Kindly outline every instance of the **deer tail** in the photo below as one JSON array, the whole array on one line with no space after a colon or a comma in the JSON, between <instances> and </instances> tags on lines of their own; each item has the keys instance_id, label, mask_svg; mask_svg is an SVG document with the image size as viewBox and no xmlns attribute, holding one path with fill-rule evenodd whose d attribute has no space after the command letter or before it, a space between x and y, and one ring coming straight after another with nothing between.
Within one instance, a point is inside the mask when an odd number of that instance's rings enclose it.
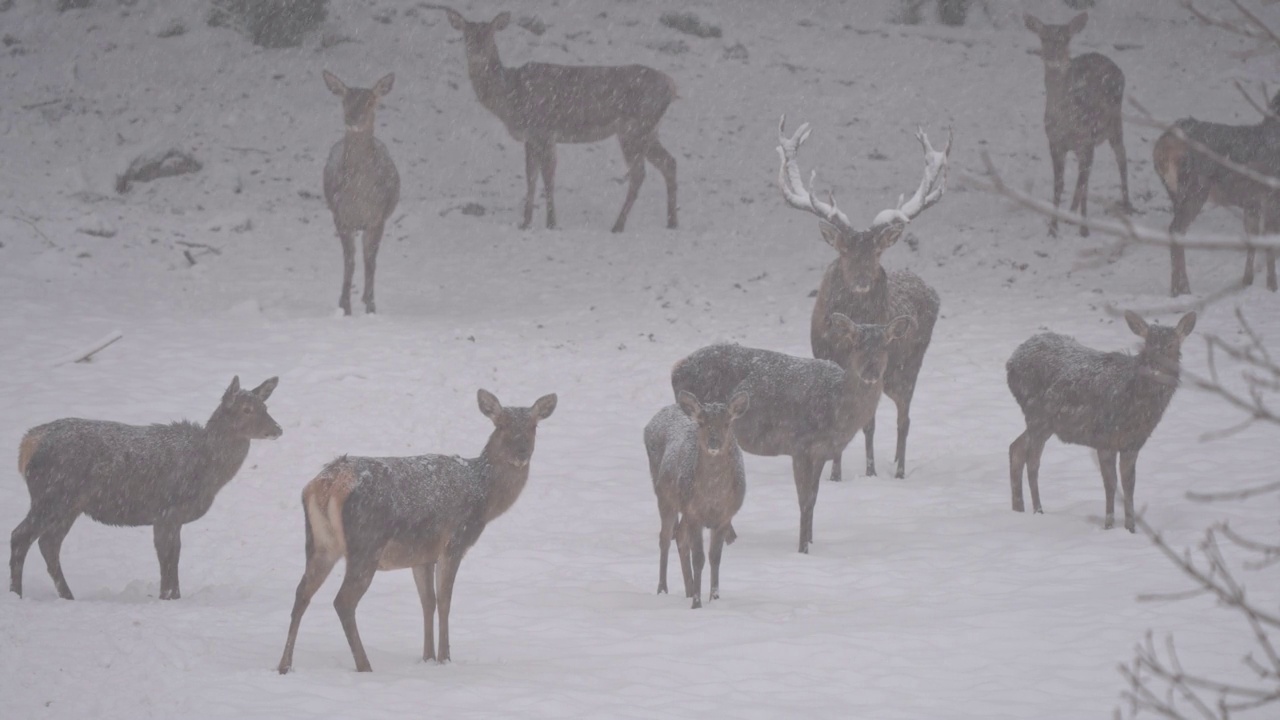
<instances>
[{"instance_id":1,"label":"deer tail","mask_svg":"<svg viewBox=\"0 0 1280 720\"><path fill-rule=\"evenodd\" d=\"M18 458L18 468L19 474L26 478L26 472L32 458L41 446L45 433L41 428L36 428L27 432L23 437L20 443Z\"/></svg>"},{"instance_id":2,"label":"deer tail","mask_svg":"<svg viewBox=\"0 0 1280 720\"><path fill-rule=\"evenodd\" d=\"M342 556L346 553L345 530L343 523L343 506L357 483L356 471L345 456L331 463L303 489L302 497L307 528L307 543L308 557L313 551L327 555Z\"/></svg>"}]
</instances>

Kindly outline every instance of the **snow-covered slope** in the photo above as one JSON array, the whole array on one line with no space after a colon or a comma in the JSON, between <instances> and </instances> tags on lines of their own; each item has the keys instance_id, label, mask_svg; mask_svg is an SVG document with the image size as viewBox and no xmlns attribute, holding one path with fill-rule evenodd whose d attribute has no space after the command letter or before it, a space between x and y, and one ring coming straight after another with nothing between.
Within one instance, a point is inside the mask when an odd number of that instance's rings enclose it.
<instances>
[{"instance_id":1,"label":"snow-covered slope","mask_svg":"<svg viewBox=\"0 0 1280 720\"><path fill-rule=\"evenodd\" d=\"M250 384L280 375L270 407L285 436L259 445L206 517L184 529L183 600L162 603L150 530L108 528L82 518L63 544L63 564L77 601L59 602L36 550L27 558L25 599L0 594L0 687L5 717L389 717L411 713L468 717L676 717L1079 718L1109 714L1122 683L1115 669L1148 629L1176 633L1183 659L1193 669L1238 674L1248 634L1204 599L1168 604L1136 603L1138 593L1183 589L1182 579L1143 538L1096 526L1103 502L1096 462L1086 449L1050 443L1042 470L1043 517L1010 513L1007 450L1023 421L1004 383L1004 361L1024 338L1047 327L1105 349L1133 348L1137 339L1104 309L1109 302L1170 323L1167 253L1142 249L1083 265L1087 239L1046 237L1044 221L958 182L883 259L887 267L911 267L939 291L944 307L916 392L907 479L856 476L820 488L812 555L795 553L798 514L789 460L748 456L748 498L735 523L741 539L724 553L721 599L694 613L680 596L656 596L658 518L640 436L645 422L670 399L670 364L703 344L726 339L807 356L811 295L832 255L809 216L784 208L776 183L777 117L814 124L800 162L860 225L917 185L921 165L913 130L954 128L953 176L978 171L986 151L1012 184L1048 198L1051 176L1043 131L1043 68L1019 12L1062 23L1071 13L1061 2L989 0L964 29L889 24L895 2L547 0L459 5L473 19L507 9L545 21L541 37L514 26L497 37L505 61L652 65L676 78L680 94L660 130L679 163L681 229L667 231L661 175L651 169L624 235L608 233L626 190L617 143L559 147L557 231L516 229L524 191L523 150L473 96L459 35L439 12L385 0L333 3L325 28L297 50L260 50L231 30L206 27L203 1L99 0L92 7L58 14L51 3L18 3L0 16L0 442L13 453L26 428L65 415L143 423L206 418L233 374ZM421 664L421 613L409 572L380 574L358 612L374 675L358 675L330 602L337 578L320 591L301 628L293 675L274 673L304 555L299 490L335 454L479 453L490 426L474 403L479 386L516 405L556 391L560 406L542 426L529 486L513 510L492 524L462 565L452 612L453 664ZM1100 0L1073 51L1104 51L1126 71L1128 92L1158 115L1245 123L1257 118L1227 80L1272 80L1275 58L1237 56L1244 43L1196 24L1168 0ZM1193 505L1184 492L1236 488L1272 477L1275 431L1259 427L1207 444L1200 435L1240 420L1218 400L1183 388L1140 459L1137 502L1176 545L1189 544L1214 519L1273 534L1275 504ZM380 253L377 317L335 318L342 257L320 194L321 164L342 131L340 108L319 77L326 68L356 87L396 72L376 127L400 168L403 192ZM1204 370L1203 334L1235 335L1235 302L1268 338L1280 337L1279 297L1258 288L1205 310L1184 355L1189 369ZM1149 160L1157 130L1128 125L1126 139L1137 221L1165 227L1170 207ZM192 151L204 170L114 193L115 178L137 154L171 147ZM1204 295L1239 279L1242 258L1190 252L1192 286ZM11 461L0 477L0 531L24 517L28 494ZM691 10L725 31L718 40L683 36L658 22L670 10ZM1094 165L1095 215L1120 192L1113 157L1102 147ZM125 336L86 365L54 361L118 328ZM1233 233L1239 219L1210 208L1194 227ZM893 432L880 432L880 467L890 467ZM1254 593L1277 590L1266 575L1250 579ZM880 428L893 428L893 403L881 404ZM859 438L846 468L862 467Z\"/></svg>"}]
</instances>

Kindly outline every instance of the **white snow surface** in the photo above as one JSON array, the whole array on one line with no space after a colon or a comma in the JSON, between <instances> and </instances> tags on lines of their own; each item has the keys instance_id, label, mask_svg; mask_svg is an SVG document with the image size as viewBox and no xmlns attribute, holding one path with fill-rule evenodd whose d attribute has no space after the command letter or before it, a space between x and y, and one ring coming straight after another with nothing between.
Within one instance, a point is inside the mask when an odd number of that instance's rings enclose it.
<instances>
[{"instance_id":1,"label":"white snow surface","mask_svg":"<svg viewBox=\"0 0 1280 720\"><path fill-rule=\"evenodd\" d=\"M1010 512L1007 449L1023 422L1004 380L1004 361L1026 337L1050 329L1102 350L1133 349L1136 340L1108 302L1170 324L1168 253L1137 248L1103 262L1080 262L1097 241L1046 237L1045 221L958 181L987 151L1011 185L1049 199L1051 176L1043 127L1043 68L1020 12L1063 23L1073 13L1058 1L989 0L963 28L891 25L894 1L539 0L458 5L473 20L505 9L542 18L549 30L540 37L513 26L497 36L506 63L648 64L673 76L680 90L660 129L679 164L680 230L666 230L662 176L651 168L624 235L608 233L626 190L617 142L559 147L557 230L517 228L524 190L522 149L471 92L460 39L441 13L387 0L330 3L330 19L298 49L260 50L232 30L207 27L197 0L104 0L61 14L52 2L20 2L0 13L0 405L0 446L13 454L25 429L64 416L143 423L206 418L233 374L248 386L281 376L269 406L285 435L260 443L205 517L183 529L182 600L159 602L159 572L149 528L108 528L81 517L63 545L62 561L76 601L58 600L35 546L26 560L25 598L0 593L0 694L5 718L579 717L1074 718L1110 716L1124 684L1116 669L1148 631L1175 635L1188 670L1243 679L1248 628L1207 599L1138 603L1138 594L1183 590L1187 583L1143 537L1099 528L1104 494L1091 451L1050 442L1042 467L1043 516ZM883 255L886 268L910 268L938 290L943 308L915 395L906 479L892 480L894 404L880 403L877 476L821 485L812 555L797 555L798 512L789 459L747 456L747 501L733 522L741 538L724 552L722 598L695 612L679 595L656 595L658 523L640 432L654 412L671 401L670 365L698 347L722 339L807 357L812 293L833 256L810 215L786 208L777 186L776 119L783 113L814 128L800 159L860 227L920 182L919 125L934 135L954 126L951 186L942 201L910 224L919 248L902 241ZM421 612L409 571L380 574L357 611L374 674L358 674L331 604L343 567L321 588L303 622L292 675L275 673L304 556L300 489L335 455L478 454L492 426L474 402L478 386L517 406L556 391L558 411L541 425L529 483L516 505L488 528L462 565L452 609L452 664L422 664ZM1275 56L1239 56L1245 42L1199 25L1169 0L1099 0L1072 51L1104 51L1126 71L1128 92L1158 115L1252 124L1258 119L1228 80L1275 81ZM1183 387L1139 459L1137 503L1174 546L1189 546L1215 520L1275 540L1275 501L1196 505L1184 493L1237 489L1274 478L1276 429L1259 427L1207 443L1200 436L1241 420L1223 401ZM335 317L342 256L320 193L323 158L343 131L341 109L319 76L326 68L359 87L396 72L375 128L398 164L404 187L379 257L376 316ZM1183 355L1188 371L1205 371L1204 335L1236 337L1235 305L1278 347L1280 297L1257 287L1204 311ZM1166 227L1170 205L1148 159L1158 131L1130 124L1125 136L1137 222ZM193 152L205 169L114 193L115 174L137 155L170 146ZM1190 251L1189 272L1200 296L1240 280L1241 256ZM11 457L0 477L0 538L24 517L29 497ZM1104 145L1094 162L1092 214L1120 196L1114 158ZM658 22L670 10L690 10L725 30L718 40L681 35ZM116 328L125 336L86 363L53 363ZM1209 233L1237 233L1238 217L1210 207L1192 227ZM1275 604L1275 572L1246 575L1250 592ZM846 454L850 471L863 467L860 435ZM188 32L159 38L177 20Z\"/></svg>"}]
</instances>

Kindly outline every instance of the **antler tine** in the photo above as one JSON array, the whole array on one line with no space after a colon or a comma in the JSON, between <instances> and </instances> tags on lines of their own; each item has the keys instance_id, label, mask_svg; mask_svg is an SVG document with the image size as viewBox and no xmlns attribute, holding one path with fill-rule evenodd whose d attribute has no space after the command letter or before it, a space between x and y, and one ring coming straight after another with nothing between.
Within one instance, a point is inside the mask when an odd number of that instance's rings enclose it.
<instances>
[{"instance_id":1,"label":"antler tine","mask_svg":"<svg viewBox=\"0 0 1280 720\"><path fill-rule=\"evenodd\" d=\"M836 206L833 195L829 193L829 203L823 203L816 198L805 188L796 157L800 146L808 138L810 131L809 123L803 123L789 139L785 134L785 113L781 118L779 126L779 145L777 149L781 162L779 173L779 184L782 191L784 201L791 207L809 212L834 225L846 230L853 229L847 216ZM816 171L811 173L810 186L812 186Z\"/></svg>"},{"instance_id":2,"label":"antler tine","mask_svg":"<svg viewBox=\"0 0 1280 720\"><path fill-rule=\"evenodd\" d=\"M910 221L938 202L945 192L949 170L949 156L953 139L953 131L949 129L948 140L942 152L935 150L923 128L917 128L916 137L924 151L925 168L921 183L912 197L904 202L900 194L897 208L884 210L876 217L875 226L896 221L905 223Z\"/></svg>"}]
</instances>

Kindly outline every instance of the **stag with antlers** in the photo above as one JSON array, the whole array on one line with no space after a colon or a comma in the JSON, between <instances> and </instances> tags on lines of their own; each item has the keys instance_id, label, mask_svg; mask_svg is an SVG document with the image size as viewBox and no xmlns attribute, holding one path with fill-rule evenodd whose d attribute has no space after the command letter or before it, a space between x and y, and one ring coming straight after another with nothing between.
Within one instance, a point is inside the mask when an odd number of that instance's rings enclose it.
<instances>
[{"instance_id":1,"label":"stag with antlers","mask_svg":"<svg viewBox=\"0 0 1280 720\"><path fill-rule=\"evenodd\" d=\"M790 206L818 216L821 236L839 255L827 268L820 286L811 321L811 345L815 358L838 361L849 354L837 345L844 335L834 331L832 315L839 313L858 323L883 325L903 315L911 320L911 330L891 343L884 378L884 393L895 401L898 414L895 477L905 476L906 441L910 424L909 411L919 373L938 316L940 300L936 292L915 274L902 269L889 273L881 266L880 255L902 237L907 223L941 200L945 190L952 139L950 132L944 150L934 150L922 128L915 133L924 153L924 176L913 196L877 214L868 230L855 229L847 216L837 207L832 194L825 203L805 188L797 160L798 150L809 136L810 126L805 122L789 139L785 134L785 115L779 124L780 185L784 201ZM867 475L875 475L874 450L875 415L864 428ZM842 480L841 449L832 460L832 481Z\"/></svg>"}]
</instances>

